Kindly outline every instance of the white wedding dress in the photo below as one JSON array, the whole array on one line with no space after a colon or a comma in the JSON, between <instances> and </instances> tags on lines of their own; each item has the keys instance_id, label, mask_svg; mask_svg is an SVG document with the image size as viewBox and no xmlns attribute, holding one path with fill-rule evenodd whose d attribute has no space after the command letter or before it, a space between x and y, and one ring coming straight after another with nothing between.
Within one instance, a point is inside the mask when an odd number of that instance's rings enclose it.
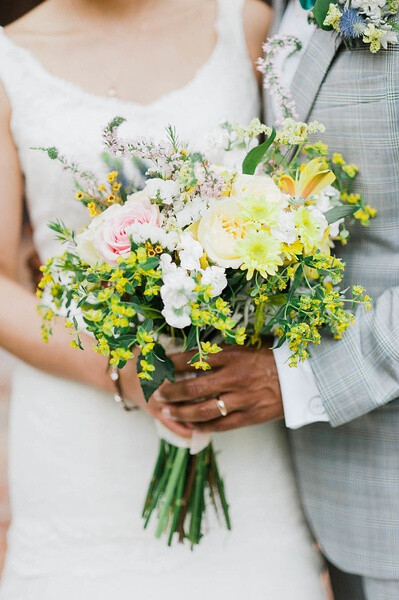
<instances>
[{"instance_id":1,"label":"white wedding dress","mask_svg":"<svg viewBox=\"0 0 399 600\"><path fill-rule=\"evenodd\" d=\"M159 444L152 419L144 412L126 414L106 393L46 374L21 363L14 374L11 403L9 464L12 516L7 558L0 595L0 600L152 600L158 597L167 600L226 598L230 600L322 600L324 596L320 580L320 561L310 539L298 501L283 423L270 423L214 436L231 508L233 529L230 534L213 516L210 507L206 536L193 553L186 544L167 548L165 539L155 540L152 530L144 530L140 513ZM4 31L0 31L0 76L12 104L12 129L26 181L26 196L37 249L42 259L61 251L46 223L57 218L78 229L86 220L86 211L74 198L71 176L32 146L57 146L64 155L75 158L80 164L101 172L101 128L116 115L126 117L121 136L159 136L167 124L174 124L180 136L195 145L204 132L212 130L222 119L246 123L260 112L257 86L246 48L242 17L243 0L218 0L217 45L209 59L186 85L147 105L92 95L48 72L31 53L11 42Z\"/></svg>"}]
</instances>

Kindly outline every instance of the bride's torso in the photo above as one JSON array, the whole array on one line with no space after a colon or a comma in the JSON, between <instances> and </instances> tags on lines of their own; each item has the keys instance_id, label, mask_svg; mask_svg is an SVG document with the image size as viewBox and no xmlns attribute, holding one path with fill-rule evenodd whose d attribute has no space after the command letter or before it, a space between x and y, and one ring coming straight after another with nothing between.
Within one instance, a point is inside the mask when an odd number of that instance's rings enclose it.
<instances>
[{"instance_id":1,"label":"bride's torso","mask_svg":"<svg viewBox=\"0 0 399 600\"><path fill-rule=\"evenodd\" d=\"M155 540L151 531L144 532L140 515L143 499L157 449L157 439L151 418L144 412L126 414L106 395L88 387L54 377L22 364L15 373L12 395L10 437L10 475L13 522L9 538L9 552L1 598L8 599L26 597L43 600L54 598L108 599L153 598L162 593L164 598L201 598L212 584L228 598L259 597L261 588L268 597L291 598L292 591L309 579L311 589L318 588L317 575L297 499L281 424L273 423L217 435L215 443L221 451L220 461L232 507L233 532L229 534L210 517L211 528L193 557L185 546L169 550L163 541ZM217 43L210 57L187 84L146 105L89 94L80 87L50 73L31 53L13 43L0 29L0 80L4 84L12 109L11 126L26 184L26 195L36 248L43 259L61 250L46 223L58 218L78 230L87 220L86 210L74 199L72 176L34 147L57 146L62 154L97 173L106 172L100 157L102 127L115 116L126 117L121 136L150 136L158 139L167 124L174 125L180 137L194 147L223 120L247 123L259 114L260 106L256 79L247 49L242 16L244 0L218 0ZM227 559L220 570L217 565L223 555ZM319 597L305 593L297 598ZM291 577L284 581L286 570Z\"/></svg>"}]
</instances>

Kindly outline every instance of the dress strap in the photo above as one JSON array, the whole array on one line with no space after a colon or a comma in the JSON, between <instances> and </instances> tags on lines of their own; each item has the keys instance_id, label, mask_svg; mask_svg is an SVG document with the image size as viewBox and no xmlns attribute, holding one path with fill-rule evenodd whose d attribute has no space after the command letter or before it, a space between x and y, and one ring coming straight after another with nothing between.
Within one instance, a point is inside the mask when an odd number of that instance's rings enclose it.
<instances>
[{"instance_id":1,"label":"dress strap","mask_svg":"<svg viewBox=\"0 0 399 600\"><path fill-rule=\"evenodd\" d=\"M15 103L20 103L23 97L29 96L30 76L29 62L26 58L24 49L16 45L6 34L3 27L0 27L0 81L3 85L9 98L12 107Z\"/></svg>"},{"instance_id":2,"label":"dress strap","mask_svg":"<svg viewBox=\"0 0 399 600\"><path fill-rule=\"evenodd\" d=\"M246 0L217 0L218 15L217 20L217 27L219 35L223 38L228 38L233 41L240 43L245 42L245 37L243 13L244 6Z\"/></svg>"}]
</instances>

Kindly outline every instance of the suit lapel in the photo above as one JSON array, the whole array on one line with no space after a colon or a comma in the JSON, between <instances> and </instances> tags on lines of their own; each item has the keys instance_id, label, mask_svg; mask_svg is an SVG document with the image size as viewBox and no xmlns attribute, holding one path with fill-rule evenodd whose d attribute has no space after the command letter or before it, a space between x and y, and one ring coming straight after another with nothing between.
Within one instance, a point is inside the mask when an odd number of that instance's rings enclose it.
<instances>
[{"instance_id":1,"label":"suit lapel","mask_svg":"<svg viewBox=\"0 0 399 600\"><path fill-rule=\"evenodd\" d=\"M341 39L337 33L316 29L306 50L300 62L291 85L291 91L298 115L300 121L306 122L310 114L316 98L323 81L333 59L341 43Z\"/></svg>"}]
</instances>

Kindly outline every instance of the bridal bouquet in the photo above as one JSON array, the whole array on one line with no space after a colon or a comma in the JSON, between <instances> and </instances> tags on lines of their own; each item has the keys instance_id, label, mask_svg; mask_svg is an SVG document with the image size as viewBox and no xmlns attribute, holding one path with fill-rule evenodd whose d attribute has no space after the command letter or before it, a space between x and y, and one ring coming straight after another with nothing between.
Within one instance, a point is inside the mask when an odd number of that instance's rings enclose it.
<instances>
[{"instance_id":1,"label":"bridal bouquet","mask_svg":"<svg viewBox=\"0 0 399 600\"><path fill-rule=\"evenodd\" d=\"M326 146L319 142L311 144L308 136L324 129L317 122L309 125L286 119L278 132L254 120L248 128L224 122L212 141L209 154L187 150L171 127L161 144L144 139L128 141L120 139L118 132L123 119L116 118L105 128L104 136L109 172L101 181L62 156L56 148L45 149L50 157L58 160L75 175L76 198L87 207L92 221L77 234L59 222L50 225L67 248L62 256L53 257L42 267L43 277L37 294L42 298L43 336L48 338L54 313L67 314L67 327L77 335L70 344L80 348L79 330L85 329L95 337L94 351L107 356L114 368L121 368L137 354L138 375L147 401L166 379L174 380L174 366L167 353L172 339L183 350L195 350L190 361L194 372L209 370L208 356L223 351L223 344L260 346L265 336L275 335L278 346L287 341L293 366L307 357L309 344L320 344L320 330L326 326L338 339L354 319L350 309L357 303L371 304L362 287L354 286L347 298L339 286L345 266L333 253L335 242L348 243L347 219L356 219L366 226L375 212L350 190L358 169L336 154L330 157ZM228 505L211 440L207 439L193 456L187 446L164 435L142 514L147 525L155 509L158 515L156 536L168 533L169 546L176 532L181 541L187 537L193 547L203 536L203 517L208 500L221 512L230 530ZM145 166L147 178L140 189L136 189L122 167L127 156ZM258 144L260 134L265 140Z\"/></svg>"}]
</instances>

